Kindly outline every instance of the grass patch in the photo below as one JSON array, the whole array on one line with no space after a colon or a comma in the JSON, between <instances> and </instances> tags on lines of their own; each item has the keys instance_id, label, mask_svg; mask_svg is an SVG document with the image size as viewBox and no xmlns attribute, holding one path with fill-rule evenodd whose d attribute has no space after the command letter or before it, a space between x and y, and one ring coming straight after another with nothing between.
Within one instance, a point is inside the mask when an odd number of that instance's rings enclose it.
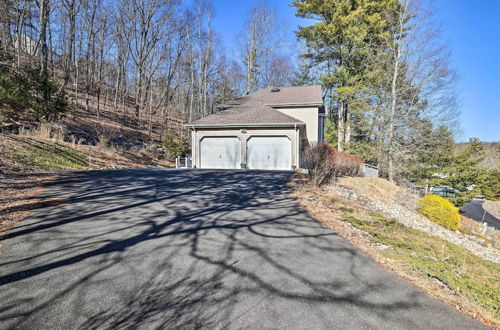
<instances>
[{"instance_id":1,"label":"grass patch","mask_svg":"<svg viewBox=\"0 0 500 330\"><path fill-rule=\"evenodd\" d=\"M357 228L371 234L370 240L375 243L380 243L391 247L380 252L385 257L411 265L415 271L426 276L437 279L446 285L457 294L468 298L492 314L496 319L500 319L500 282L498 278L500 271L500 265L483 259L460 247L436 237L406 226L380 214L371 212L367 222L352 215L347 216L342 220L347 221Z\"/></svg>"},{"instance_id":2,"label":"grass patch","mask_svg":"<svg viewBox=\"0 0 500 330\"><path fill-rule=\"evenodd\" d=\"M350 214L354 213L354 209L352 208L344 207L339 208L346 214Z\"/></svg>"},{"instance_id":3,"label":"grass patch","mask_svg":"<svg viewBox=\"0 0 500 330\"><path fill-rule=\"evenodd\" d=\"M89 165L86 155L74 149L54 143L44 142L39 142L37 143L32 143L24 149L15 153L16 160L31 166L44 169L52 168L69 169L86 169Z\"/></svg>"}]
</instances>

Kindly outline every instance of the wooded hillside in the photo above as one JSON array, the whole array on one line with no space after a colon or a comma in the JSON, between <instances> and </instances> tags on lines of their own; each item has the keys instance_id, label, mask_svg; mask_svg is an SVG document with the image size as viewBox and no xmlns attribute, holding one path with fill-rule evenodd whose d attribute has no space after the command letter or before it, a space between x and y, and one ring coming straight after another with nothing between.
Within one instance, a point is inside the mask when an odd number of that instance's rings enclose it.
<instances>
[{"instance_id":1,"label":"wooded hillside","mask_svg":"<svg viewBox=\"0 0 500 330\"><path fill-rule=\"evenodd\" d=\"M500 170L500 142L482 142L483 150L483 155L484 159L477 165L484 168ZM461 151L466 148L470 144L466 143L457 143L457 151Z\"/></svg>"}]
</instances>

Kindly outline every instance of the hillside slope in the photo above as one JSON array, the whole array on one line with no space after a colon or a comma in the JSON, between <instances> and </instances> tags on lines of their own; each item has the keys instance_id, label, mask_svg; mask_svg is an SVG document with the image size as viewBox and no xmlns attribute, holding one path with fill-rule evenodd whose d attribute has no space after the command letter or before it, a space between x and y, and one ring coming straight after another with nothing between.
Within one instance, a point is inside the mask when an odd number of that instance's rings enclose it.
<instances>
[{"instance_id":1,"label":"hillside slope","mask_svg":"<svg viewBox=\"0 0 500 330\"><path fill-rule=\"evenodd\" d=\"M478 165L481 167L500 170L500 142L484 142L482 143L484 150L484 160ZM469 143L458 143L456 146L458 151L463 150Z\"/></svg>"}]
</instances>

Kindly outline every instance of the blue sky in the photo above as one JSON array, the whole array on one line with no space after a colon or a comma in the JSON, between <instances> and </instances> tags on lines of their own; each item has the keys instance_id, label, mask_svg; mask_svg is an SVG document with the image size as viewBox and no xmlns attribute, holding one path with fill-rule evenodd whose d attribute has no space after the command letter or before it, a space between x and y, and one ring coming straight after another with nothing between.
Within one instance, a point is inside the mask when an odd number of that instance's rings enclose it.
<instances>
[{"instance_id":1,"label":"blue sky","mask_svg":"<svg viewBox=\"0 0 500 330\"><path fill-rule=\"evenodd\" d=\"M500 20L497 16L500 12L500 0L434 0L437 18L442 24L443 37L447 42L453 53L452 58L452 64L461 76L458 86L461 100L461 122L463 133L459 140L465 141L472 137L477 137L483 141L500 141ZM214 22L214 27L221 35L227 49L232 50L236 34L242 29L244 20L250 7L260 1L256 0L214 0L216 15ZM304 21L294 16L294 8L288 5L289 1L283 0L267 0L268 4L279 12L280 18L287 21L288 35L291 40L295 38L293 32L299 23L304 25Z\"/></svg>"}]
</instances>

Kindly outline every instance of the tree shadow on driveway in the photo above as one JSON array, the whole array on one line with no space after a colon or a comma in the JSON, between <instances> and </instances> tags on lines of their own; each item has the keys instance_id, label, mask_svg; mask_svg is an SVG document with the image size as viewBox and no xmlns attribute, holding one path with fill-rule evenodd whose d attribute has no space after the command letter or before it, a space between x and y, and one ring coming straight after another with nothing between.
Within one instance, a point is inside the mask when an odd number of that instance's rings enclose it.
<instances>
[{"instance_id":1,"label":"tree shadow on driveway","mask_svg":"<svg viewBox=\"0 0 500 330\"><path fill-rule=\"evenodd\" d=\"M2 239L6 252L0 261L0 322L8 327L61 328L321 328L397 327L416 328L431 326L455 327L460 324L475 327L479 325L410 287L395 276L383 270L358 250L312 218L288 196L285 185L291 174L280 172L128 170L82 172L46 190L47 197L64 199L69 205L43 209L22 223Z\"/></svg>"}]
</instances>

